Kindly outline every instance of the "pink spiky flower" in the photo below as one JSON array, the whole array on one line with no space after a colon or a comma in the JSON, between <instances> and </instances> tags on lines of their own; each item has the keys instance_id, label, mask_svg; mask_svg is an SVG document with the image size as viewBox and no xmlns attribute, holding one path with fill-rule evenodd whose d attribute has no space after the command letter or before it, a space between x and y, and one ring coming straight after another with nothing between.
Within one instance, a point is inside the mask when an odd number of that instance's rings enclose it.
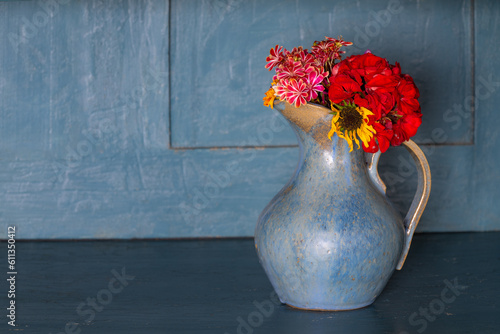
<instances>
[{"instance_id":1,"label":"pink spiky flower","mask_svg":"<svg viewBox=\"0 0 500 334\"><path fill-rule=\"evenodd\" d=\"M297 79L305 75L305 70L302 65L299 61L296 61L292 63L289 63L276 69L276 75L273 80Z\"/></svg>"},{"instance_id":2,"label":"pink spiky flower","mask_svg":"<svg viewBox=\"0 0 500 334\"><path fill-rule=\"evenodd\" d=\"M321 41L319 42L315 42L311 49L311 51L316 57L319 60L323 63L327 61L338 49L333 41Z\"/></svg>"},{"instance_id":3,"label":"pink spiky flower","mask_svg":"<svg viewBox=\"0 0 500 334\"><path fill-rule=\"evenodd\" d=\"M329 41L331 41L339 45L339 49L342 46L349 46L353 44L352 42L348 42L343 40L341 37L338 39L333 38L324 36L326 37L324 38Z\"/></svg>"},{"instance_id":4,"label":"pink spiky flower","mask_svg":"<svg viewBox=\"0 0 500 334\"><path fill-rule=\"evenodd\" d=\"M310 52L302 47L295 47L290 51L278 45L270 50L270 54L266 59L267 63L265 67L270 70L274 68L276 73L273 78L272 90L267 93L263 103L267 104L274 89L275 97L279 97L280 100L289 102L297 107L308 102L313 102L322 104L327 106L328 102L323 94L328 88L330 84L325 78L331 73L336 61L340 59L340 48L344 45L350 45L350 42L345 42L341 39L334 39L326 37L325 41L315 42Z\"/></svg>"},{"instance_id":5,"label":"pink spiky flower","mask_svg":"<svg viewBox=\"0 0 500 334\"><path fill-rule=\"evenodd\" d=\"M274 87L277 94L281 100L285 100L289 103L294 105L298 107L303 104L307 103L308 92L308 88L306 84L302 79L297 80L293 79L288 80L282 80L281 83Z\"/></svg>"},{"instance_id":6,"label":"pink spiky flower","mask_svg":"<svg viewBox=\"0 0 500 334\"><path fill-rule=\"evenodd\" d=\"M280 64L284 59L282 52L283 47L277 45L272 49L270 50L270 54L266 59L267 63L265 67L266 68L270 71L276 66Z\"/></svg>"},{"instance_id":7,"label":"pink spiky flower","mask_svg":"<svg viewBox=\"0 0 500 334\"><path fill-rule=\"evenodd\" d=\"M325 73L325 75L319 74L313 71L312 71L308 73L306 81L307 91L307 100L310 101L316 99L318 96L318 92L322 92L326 89L325 88L322 84L322 82L327 75L328 77L328 72Z\"/></svg>"}]
</instances>

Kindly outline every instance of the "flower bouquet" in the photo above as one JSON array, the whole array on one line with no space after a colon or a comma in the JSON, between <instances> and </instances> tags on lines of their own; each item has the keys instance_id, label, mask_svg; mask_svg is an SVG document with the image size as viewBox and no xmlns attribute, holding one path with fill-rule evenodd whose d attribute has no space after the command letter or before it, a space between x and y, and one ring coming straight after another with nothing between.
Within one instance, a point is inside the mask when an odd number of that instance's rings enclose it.
<instances>
[{"instance_id":1,"label":"flower bouquet","mask_svg":"<svg viewBox=\"0 0 500 334\"><path fill-rule=\"evenodd\" d=\"M319 104L331 109L332 117L329 139L335 134L347 141L352 151L354 142L366 152L374 153L378 151L385 152L389 146L398 146L415 135L421 123L421 109L418 101L419 91L410 75L401 73L400 63L391 64L385 59L374 55L368 50L364 55L353 55L342 60L341 55L346 52L339 50L344 46L353 45L340 38L336 39L327 37L322 41L315 41L310 51L301 47L289 51L277 45L270 51L270 55L266 58L268 70L276 69L272 84L263 99L264 105L272 108L276 98L298 107L309 102Z\"/></svg>"}]
</instances>

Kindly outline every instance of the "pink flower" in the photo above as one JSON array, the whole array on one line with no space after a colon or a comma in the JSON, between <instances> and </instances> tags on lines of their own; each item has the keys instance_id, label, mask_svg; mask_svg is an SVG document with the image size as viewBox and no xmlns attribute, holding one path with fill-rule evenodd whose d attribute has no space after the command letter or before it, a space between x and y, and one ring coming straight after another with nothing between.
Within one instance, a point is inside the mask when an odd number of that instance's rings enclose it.
<instances>
[{"instance_id":1,"label":"pink flower","mask_svg":"<svg viewBox=\"0 0 500 334\"><path fill-rule=\"evenodd\" d=\"M328 102L324 100L327 97L322 94L330 85L327 78L335 61L340 59L340 53L339 49L344 45L352 44L341 40L332 39L314 43L312 53L301 47L296 47L290 51L278 45L270 50L270 54L266 59L267 63L265 67L270 70L274 68L276 73L273 78L273 88L276 96L285 101L298 107L303 104L312 101L325 105Z\"/></svg>"},{"instance_id":2,"label":"pink flower","mask_svg":"<svg viewBox=\"0 0 500 334\"><path fill-rule=\"evenodd\" d=\"M311 49L312 52L321 63L325 63L326 62L330 59L336 59L340 58L339 55L339 48L335 43L331 41L325 40L326 41L315 42L315 44Z\"/></svg>"},{"instance_id":3,"label":"pink flower","mask_svg":"<svg viewBox=\"0 0 500 334\"><path fill-rule=\"evenodd\" d=\"M342 46L349 46L353 44L352 42L348 42L343 40L342 38L338 39L333 38L324 36L326 37L324 38L329 41L331 41Z\"/></svg>"},{"instance_id":4,"label":"pink flower","mask_svg":"<svg viewBox=\"0 0 500 334\"><path fill-rule=\"evenodd\" d=\"M312 64L311 65L315 63L315 57L311 54L307 53L303 51L299 54L301 62L305 65L310 64Z\"/></svg>"},{"instance_id":5,"label":"pink flower","mask_svg":"<svg viewBox=\"0 0 500 334\"><path fill-rule=\"evenodd\" d=\"M307 85L301 80L298 81L294 80L290 80L287 86L288 92L286 93L286 97L289 103L291 104L295 104L296 107L298 107L302 104L306 104L307 102L306 97L307 99L308 94L307 90Z\"/></svg>"},{"instance_id":6,"label":"pink flower","mask_svg":"<svg viewBox=\"0 0 500 334\"><path fill-rule=\"evenodd\" d=\"M308 73L306 80L307 87L308 91L307 98L308 101L315 99L318 95L317 92L323 92L325 89L323 85L321 84L324 79L328 74L327 72L324 76L316 73L317 72L312 71Z\"/></svg>"},{"instance_id":7,"label":"pink flower","mask_svg":"<svg viewBox=\"0 0 500 334\"><path fill-rule=\"evenodd\" d=\"M279 47L277 44L274 48L270 50L270 55L265 60L269 63L264 67L269 69L269 71L283 61L284 58L281 51L282 51L283 47Z\"/></svg>"},{"instance_id":8,"label":"pink flower","mask_svg":"<svg viewBox=\"0 0 500 334\"><path fill-rule=\"evenodd\" d=\"M306 104L307 102L306 98L308 97L308 88L306 84L303 80L289 79L291 80L282 80L280 84L276 85L274 88L276 93L280 98L282 100L286 100L288 103L293 104L297 107L303 104Z\"/></svg>"},{"instance_id":9,"label":"pink flower","mask_svg":"<svg viewBox=\"0 0 500 334\"><path fill-rule=\"evenodd\" d=\"M284 66L281 66L275 70L277 73L273 80L281 80L292 79L292 78L296 79L305 75L305 71L302 65L299 61L295 61Z\"/></svg>"}]
</instances>

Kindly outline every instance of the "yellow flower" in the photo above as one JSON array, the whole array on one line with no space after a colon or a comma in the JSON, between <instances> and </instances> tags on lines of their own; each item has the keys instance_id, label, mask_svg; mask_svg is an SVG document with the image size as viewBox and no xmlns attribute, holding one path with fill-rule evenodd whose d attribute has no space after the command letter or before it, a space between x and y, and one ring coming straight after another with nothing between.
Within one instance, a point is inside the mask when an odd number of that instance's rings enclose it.
<instances>
[{"instance_id":1,"label":"yellow flower","mask_svg":"<svg viewBox=\"0 0 500 334\"><path fill-rule=\"evenodd\" d=\"M271 88L265 93L265 97L263 98L264 104L264 106L268 107L270 106L273 110L273 104L276 97L273 88Z\"/></svg>"},{"instance_id":2,"label":"yellow flower","mask_svg":"<svg viewBox=\"0 0 500 334\"><path fill-rule=\"evenodd\" d=\"M332 105L333 116L331 129L328 134L330 140L334 133L348 142L350 149L350 153L353 149L353 141L356 143L359 150L360 146L358 136L366 147L376 132L376 130L371 125L367 125L369 121L368 116L373 114L371 111L363 107L359 107L352 103L344 103L343 107L336 105L338 108Z\"/></svg>"}]
</instances>

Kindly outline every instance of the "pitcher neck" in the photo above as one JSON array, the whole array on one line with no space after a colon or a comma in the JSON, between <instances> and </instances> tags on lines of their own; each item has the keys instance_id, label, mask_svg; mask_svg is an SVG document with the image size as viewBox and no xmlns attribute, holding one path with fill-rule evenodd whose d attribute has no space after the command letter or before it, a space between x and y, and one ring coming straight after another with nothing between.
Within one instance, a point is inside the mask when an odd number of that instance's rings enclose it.
<instances>
[{"instance_id":1,"label":"pitcher neck","mask_svg":"<svg viewBox=\"0 0 500 334\"><path fill-rule=\"evenodd\" d=\"M333 135L331 140L327 137L331 127L331 122L332 116L329 109L323 106L309 103L298 108L285 102L279 102L275 106L278 111L282 114L292 127L298 138L300 145L300 164L306 164L310 168L315 169L314 173L321 173L329 176L333 181L337 178L342 178L347 177L352 179L361 177L366 174L366 167L364 151L355 147L353 151L349 152L350 148L346 140Z\"/></svg>"},{"instance_id":2,"label":"pitcher neck","mask_svg":"<svg viewBox=\"0 0 500 334\"><path fill-rule=\"evenodd\" d=\"M367 178L367 166L364 151L356 147L350 153L350 148L347 141L335 135L333 136L329 146L319 145L317 141L313 138L309 136L304 136L299 134L301 167L309 173L311 172L320 176L329 184L335 184L346 181L350 184L354 185Z\"/></svg>"}]
</instances>

